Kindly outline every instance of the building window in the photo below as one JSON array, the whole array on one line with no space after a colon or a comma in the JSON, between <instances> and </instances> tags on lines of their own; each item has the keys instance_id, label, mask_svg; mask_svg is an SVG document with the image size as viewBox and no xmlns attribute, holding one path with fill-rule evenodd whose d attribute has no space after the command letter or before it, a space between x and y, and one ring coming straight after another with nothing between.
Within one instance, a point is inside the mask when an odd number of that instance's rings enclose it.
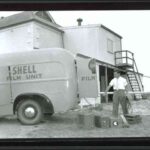
<instances>
[{"instance_id":1,"label":"building window","mask_svg":"<svg viewBox=\"0 0 150 150\"><path fill-rule=\"evenodd\" d=\"M107 39L107 51L111 53L113 53L113 41L109 39Z\"/></svg>"}]
</instances>

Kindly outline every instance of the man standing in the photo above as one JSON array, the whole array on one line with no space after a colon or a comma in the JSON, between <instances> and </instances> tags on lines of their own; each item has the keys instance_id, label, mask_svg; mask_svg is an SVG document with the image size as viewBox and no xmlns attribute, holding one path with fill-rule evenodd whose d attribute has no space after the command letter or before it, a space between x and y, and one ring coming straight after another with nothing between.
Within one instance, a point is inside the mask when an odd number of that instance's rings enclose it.
<instances>
[{"instance_id":1,"label":"man standing","mask_svg":"<svg viewBox=\"0 0 150 150\"><path fill-rule=\"evenodd\" d=\"M113 86L114 91L113 98L113 110L112 114L114 117L118 117L118 112L119 104L120 102L123 112L124 116L126 114L128 114L127 102L126 95L128 93L127 82L125 78L121 77L120 72L119 70L115 70L114 73L114 77L110 82L108 87L106 88L105 95L107 95L107 93L112 86ZM129 100L129 104L131 105L131 103Z\"/></svg>"}]
</instances>

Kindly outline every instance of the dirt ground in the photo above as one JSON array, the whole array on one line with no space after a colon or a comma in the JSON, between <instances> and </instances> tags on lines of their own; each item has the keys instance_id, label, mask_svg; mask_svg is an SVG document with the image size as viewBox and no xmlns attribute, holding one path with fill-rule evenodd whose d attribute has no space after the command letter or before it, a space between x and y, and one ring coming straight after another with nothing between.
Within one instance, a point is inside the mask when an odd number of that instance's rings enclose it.
<instances>
[{"instance_id":1,"label":"dirt ground","mask_svg":"<svg viewBox=\"0 0 150 150\"><path fill-rule=\"evenodd\" d=\"M140 114L142 117L142 123L132 125L131 124L129 128L106 128L108 129L94 127L94 128L89 130L80 128L77 124L76 120L78 112L79 111L68 111L70 112L56 114L51 117L46 117L44 121L37 125L27 126L20 124L20 123L16 118L16 116L11 116L3 118L0 119L0 139L15 138L66 138L73 137L77 138L79 137L84 138L89 137L87 138L96 137L150 137L150 100L141 100L139 101L133 102L133 114ZM103 110L99 111L102 115L107 115L111 114L112 107L112 103L108 103L110 104L103 104ZM121 109L120 112L121 114Z\"/></svg>"}]
</instances>

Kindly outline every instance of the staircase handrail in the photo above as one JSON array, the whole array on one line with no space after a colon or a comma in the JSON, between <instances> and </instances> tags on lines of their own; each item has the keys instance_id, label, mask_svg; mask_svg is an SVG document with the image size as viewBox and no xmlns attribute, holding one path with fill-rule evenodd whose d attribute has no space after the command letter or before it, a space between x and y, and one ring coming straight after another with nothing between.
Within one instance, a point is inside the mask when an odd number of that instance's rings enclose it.
<instances>
[{"instance_id":1,"label":"staircase handrail","mask_svg":"<svg viewBox=\"0 0 150 150\"><path fill-rule=\"evenodd\" d=\"M136 62L133 56L133 59L135 67L139 80L140 80L140 84L142 85L142 89L143 91L143 86L140 75L139 74L139 73ZM133 69L134 69L134 68L133 67ZM136 75L135 74L135 76L136 76Z\"/></svg>"},{"instance_id":2,"label":"staircase handrail","mask_svg":"<svg viewBox=\"0 0 150 150\"><path fill-rule=\"evenodd\" d=\"M126 59L126 63L128 63L128 59L132 60L133 62L134 56L134 55L131 51L127 50L122 50L120 51L115 51L115 64L117 64L116 60L119 59L127 58ZM125 52L125 56L121 56L119 57L118 58L117 53L122 53ZM130 53L132 57L128 57L128 53ZM132 67L134 65L132 62Z\"/></svg>"}]
</instances>

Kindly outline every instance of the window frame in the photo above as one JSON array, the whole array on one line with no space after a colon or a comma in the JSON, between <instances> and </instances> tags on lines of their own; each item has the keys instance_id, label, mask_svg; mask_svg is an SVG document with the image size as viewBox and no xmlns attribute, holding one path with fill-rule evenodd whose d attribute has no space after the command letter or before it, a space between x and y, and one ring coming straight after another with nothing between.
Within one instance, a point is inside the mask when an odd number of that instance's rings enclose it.
<instances>
[{"instance_id":1,"label":"window frame","mask_svg":"<svg viewBox=\"0 0 150 150\"><path fill-rule=\"evenodd\" d=\"M112 54L114 53L114 47L113 49L114 44L113 40L109 38L107 38L107 52L108 52ZM110 44L109 45L109 43L110 43Z\"/></svg>"}]
</instances>

